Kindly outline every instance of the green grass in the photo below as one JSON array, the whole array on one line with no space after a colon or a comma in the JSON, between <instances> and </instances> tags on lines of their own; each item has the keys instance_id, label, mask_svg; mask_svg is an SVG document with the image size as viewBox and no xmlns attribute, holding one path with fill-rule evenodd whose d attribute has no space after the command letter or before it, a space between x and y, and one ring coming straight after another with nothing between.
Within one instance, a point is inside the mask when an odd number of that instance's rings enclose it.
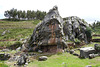
<instances>
[{"instance_id":1,"label":"green grass","mask_svg":"<svg viewBox=\"0 0 100 67\"><path fill-rule=\"evenodd\" d=\"M100 65L99 61L100 63L100 57L97 57L93 59L79 59L79 58L68 53L64 53L60 55L53 55L50 57L49 57L47 61L40 61L36 60L29 64L28 67L34 67L32 66L37 67L65 67L63 66L72 67L85 67L87 65L92 65L93 66Z\"/></svg>"},{"instance_id":2,"label":"green grass","mask_svg":"<svg viewBox=\"0 0 100 67\"><path fill-rule=\"evenodd\" d=\"M1 41L0 44L1 47L5 47L4 46L8 47L14 44L16 41Z\"/></svg>"},{"instance_id":3,"label":"green grass","mask_svg":"<svg viewBox=\"0 0 100 67\"><path fill-rule=\"evenodd\" d=\"M3 36L0 35L0 40L5 40L14 39L19 40L20 38L24 38L28 36L32 35L33 29L7 29L11 32L9 33L7 33Z\"/></svg>"},{"instance_id":4,"label":"green grass","mask_svg":"<svg viewBox=\"0 0 100 67\"><path fill-rule=\"evenodd\" d=\"M93 36L92 39L100 39L100 35L99 37L97 36Z\"/></svg>"},{"instance_id":5,"label":"green grass","mask_svg":"<svg viewBox=\"0 0 100 67\"><path fill-rule=\"evenodd\" d=\"M99 67L100 65L100 57L98 57L91 59L86 58L88 59L81 59L76 56L70 54L66 52L61 54L60 55L56 54L49 57L47 61L41 61L35 60L28 65L28 67L34 67L32 66L37 67L85 67L87 65L92 65L94 67ZM100 43L96 42L92 43L91 43L87 45L82 46L84 47L94 47L94 44L100 44ZM74 52L79 54L81 52L78 51Z\"/></svg>"},{"instance_id":6,"label":"green grass","mask_svg":"<svg viewBox=\"0 0 100 67\"><path fill-rule=\"evenodd\" d=\"M8 67L4 62L0 61L0 67Z\"/></svg>"}]
</instances>

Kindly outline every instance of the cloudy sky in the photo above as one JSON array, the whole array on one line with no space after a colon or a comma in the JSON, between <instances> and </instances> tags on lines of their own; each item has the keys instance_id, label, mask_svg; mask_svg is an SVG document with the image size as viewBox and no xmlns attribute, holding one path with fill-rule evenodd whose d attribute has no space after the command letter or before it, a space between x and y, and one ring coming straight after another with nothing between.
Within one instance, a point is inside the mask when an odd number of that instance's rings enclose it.
<instances>
[{"instance_id":1,"label":"cloudy sky","mask_svg":"<svg viewBox=\"0 0 100 67\"><path fill-rule=\"evenodd\" d=\"M0 19L4 18L4 11L9 10L13 8L20 10L36 10L34 11L39 10L48 12L50 8L51 9L53 6L57 5L58 7L59 12L62 17L75 16L77 16L83 19L84 19L89 23L91 23L95 21L95 20L99 20L100 22L100 0L1 0L0 3Z\"/></svg>"}]
</instances>

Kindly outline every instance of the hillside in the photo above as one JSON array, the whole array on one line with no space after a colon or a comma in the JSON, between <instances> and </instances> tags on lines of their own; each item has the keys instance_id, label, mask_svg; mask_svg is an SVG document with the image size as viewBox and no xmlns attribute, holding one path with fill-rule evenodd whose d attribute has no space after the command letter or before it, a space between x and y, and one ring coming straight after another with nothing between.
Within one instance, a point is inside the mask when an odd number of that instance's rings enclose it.
<instances>
[{"instance_id":1,"label":"hillside","mask_svg":"<svg viewBox=\"0 0 100 67\"><path fill-rule=\"evenodd\" d=\"M36 25L36 24L40 22L39 20L34 20L32 21L14 21L16 22L12 21L0 21L0 48L2 47L6 47L4 46L8 47L12 45L16 42L23 42L19 40L22 39L26 39L26 38L31 36ZM46 55L48 56L48 60L46 61L39 61L35 59L33 58L35 57L31 57L32 60L31 61L28 65L27 67L85 67L87 65L92 65L92 67L99 67L100 65L100 57L98 57L91 59L81 59L76 56L70 54L66 52L65 53L59 54L60 53L53 55ZM1 66L0 67L15 67L14 64L16 62L1 61L0 60L0 65L3 65ZM100 44L99 42L93 42L95 43L91 43L87 45L81 47L87 47L92 46L93 48L94 44ZM6 52L0 52L3 53L9 53L13 55L14 55L15 52L16 54L16 50L12 50L14 51ZM10 30L3 35L1 35L4 31L8 30ZM79 51L75 51L78 53L79 53ZM79 48L74 48L77 49ZM5 64L7 65L4 65Z\"/></svg>"}]
</instances>

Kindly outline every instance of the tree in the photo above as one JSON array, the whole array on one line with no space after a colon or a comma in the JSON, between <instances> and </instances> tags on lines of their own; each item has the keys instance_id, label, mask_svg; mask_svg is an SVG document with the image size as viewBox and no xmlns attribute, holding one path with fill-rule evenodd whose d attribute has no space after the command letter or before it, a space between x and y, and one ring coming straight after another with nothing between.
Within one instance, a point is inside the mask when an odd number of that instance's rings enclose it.
<instances>
[{"instance_id":1,"label":"tree","mask_svg":"<svg viewBox=\"0 0 100 67\"><path fill-rule=\"evenodd\" d=\"M92 26L93 30L94 29L96 25L95 21Z\"/></svg>"},{"instance_id":2,"label":"tree","mask_svg":"<svg viewBox=\"0 0 100 67\"><path fill-rule=\"evenodd\" d=\"M11 19L10 12L9 10L8 10L4 12L4 16L9 18L9 21Z\"/></svg>"},{"instance_id":3,"label":"tree","mask_svg":"<svg viewBox=\"0 0 100 67\"><path fill-rule=\"evenodd\" d=\"M31 10L27 10L27 17L29 21L31 17Z\"/></svg>"},{"instance_id":4,"label":"tree","mask_svg":"<svg viewBox=\"0 0 100 67\"><path fill-rule=\"evenodd\" d=\"M45 17L46 13L47 12L42 12L38 10L37 10L36 14L36 18L41 20Z\"/></svg>"},{"instance_id":5,"label":"tree","mask_svg":"<svg viewBox=\"0 0 100 67\"><path fill-rule=\"evenodd\" d=\"M17 16L17 9L12 8L10 11L12 13L10 13L13 20L15 20Z\"/></svg>"},{"instance_id":6,"label":"tree","mask_svg":"<svg viewBox=\"0 0 100 67\"><path fill-rule=\"evenodd\" d=\"M24 21L26 17L26 13L27 12L23 11L21 16L23 20L24 18Z\"/></svg>"},{"instance_id":7,"label":"tree","mask_svg":"<svg viewBox=\"0 0 100 67\"><path fill-rule=\"evenodd\" d=\"M17 12L18 19L20 20L22 13L22 11L21 10Z\"/></svg>"},{"instance_id":8,"label":"tree","mask_svg":"<svg viewBox=\"0 0 100 67\"><path fill-rule=\"evenodd\" d=\"M31 11L31 17L33 20L36 16L35 11Z\"/></svg>"},{"instance_id":9,"label":"tree","mask_svg":"<svg viewBox=\"0 0 100 67\"><path fill-rule=\"evenodd\" d=\"M20 10L19 10L12 8L12 9L5 11L4 14L5 17L9 18L10 21L11 19L14 20L25 20L25 19L29 20L36 19L34 18L41 20L45 17L46 13L47 12L42 11L44 12L38 10L36 11L32 10L31 12L31 10L27 10L27 11L26 13L24 9L24 11Z\"/></svg>"}]
</instances>

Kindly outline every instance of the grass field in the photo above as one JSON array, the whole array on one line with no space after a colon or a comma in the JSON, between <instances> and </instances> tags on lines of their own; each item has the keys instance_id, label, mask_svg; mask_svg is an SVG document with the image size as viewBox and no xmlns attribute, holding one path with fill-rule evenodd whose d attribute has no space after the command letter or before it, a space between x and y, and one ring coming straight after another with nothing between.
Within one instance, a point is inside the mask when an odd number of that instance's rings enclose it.
<instances>
[{"instance_id":1,"label":"grass field","mask_svg":"<svg viewBox=\"0 0 100 67\"><path fill-rule=\"evenodd\" d=\"M30 67L34 67L32 66L37 67L85 67L87 65L91 65L95 67L98 66L100 66L100 57L96 57L96 58L89 60L91 59L80 59L77 57L67 53L64 53L60 55L53 55L50 57L49 58L47 61L41 61L43 62L39 61L36 61L38 60L34 61L27 66Z\"/></svg>"},{"instance_id":2,"label":"grass field","mask_svg":"<svg viewBox=\"0 0 100 67\"><path fill-rule=\"evenodd\" d=\"M36 25L36 24L40 22L39 20L34 20L32 21L14 21L16 22L10 21L0 21L0 40L9 40L7 41L0 41L0 46L8 46L12 45L16 42L20 40L21 38L25 38L24 39L31 36L34 29ZM39 61L35 59L33 59L33 62L30 62L27 67L85 67L87 65L92 65L92 67L100 67L100 57L98 57L91 59L80 59L76 56L70 54L66 52L59 55L57 54L50 56L49 56L47 61ZM0 67L14 67L14 62L9 62L8 64L8 61L0 61ZM96 41L95 43L91 43L87 45L83 46L84 47L94 47L94 44L96 44ZM6 31L4 30L9 30L10 32L11 33L7 33L3 36L1 35L3 31ZM12 50L14 51L10 51L9 53L13 54L17 51ZM10 40L17 40L15 41L8 41ZM79 51L75 51L78 53L79 53ZM92 38L96 38L98 37L94 37ZM99 32L96 33L99 34ZM99 42L98 44L100 44Z\"/></svg>"}]
</instances>

